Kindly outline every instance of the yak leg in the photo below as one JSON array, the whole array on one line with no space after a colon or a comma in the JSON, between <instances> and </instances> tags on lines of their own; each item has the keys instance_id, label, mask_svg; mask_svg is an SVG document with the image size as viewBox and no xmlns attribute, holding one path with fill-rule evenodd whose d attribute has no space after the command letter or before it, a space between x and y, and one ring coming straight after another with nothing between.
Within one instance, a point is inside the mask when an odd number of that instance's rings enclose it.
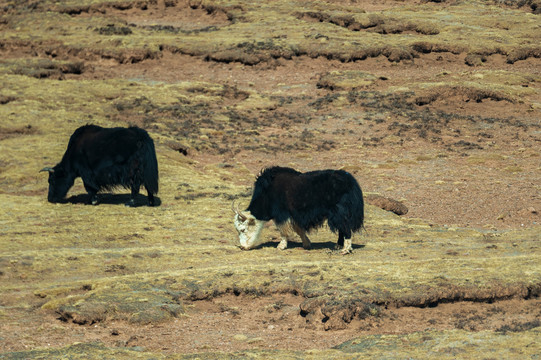
<instances>
[{"instance_id":1,"label":"yak leg","mask_svg":"<svg viewBox=\"0 0 541 360\"><path fill-rule=\"evenodd\" d=\"M280 234L281 236L281 240L277 247L277 249L281 250L285 250L287 247L288 239L289 237L287 231L282 228L279 228Z\"/></svg>"},{"instance_id":2,"label":"yak leg","mask_svg":"<svg viewBox=\"0 0 541 360\"><path fill-rule=\"evenodd\" d=\"M277 247L280 250L285 250L287 247L288 240L292 237L292 227L290 221L288 221L282 224L276 225L280 233L281 239L281 240Z\"/></svg>"},{"instance_id":3,"label":"yak leg","mask_svg":"<svg viewBox=\"0 0 541 360\"><path fill-rule=\"evenodd\" d=\"M302 240L304 250L305 249L311 249L311 243L308 237L307 236L305 231L296 224L293 224L293 230L299 235Z\"/></svg>"},{"instance_id":4,"label":"yak leg","mask_svg":"<svg viewBox=\"0 0 541 360\"><path fill-rule=\"evenodd\" d=\"M344 255L348 254L352 252L352 244L351 237L347 238L346 237L340 230L339 232L339 238L336 247L338 250L341 249L341 254Z\"/></svg>"},{"instance_id":5,"label":"yak leg","mask_svg":"<svg viewBox=\"0 0 541 360\"><path fill-rule=\"evenodd\" d=\"M287 237L281 236L281 240L277 247L278 250L285 250L287 248L287 244L288 240Z\"/></svg>"},{"instance_id":6,"label":"yak leg","mask_svg":"<svg viewBox=\"0 0 541 360\"><path fill-rule=\"evenodd\" d=\"M338 249L342 249L344 245L344 240L345 236L344 236L343 232L339 231L339 235L337 243L335 248L338 250Z\"/></svg>"},{"instance_id":7,"label":"yak leg","mask_svg":"<svg viewBox=\"0 0 541 360\"><path fill-rule=\"evenodd\" d=\"M149 206L153 206L155 205L155 201L154 197L152 193L148 193L148 200Z\"/></svg>"},{"instance_id":8,"label":"yak leg","mask_svg":"<svg viewBox=\"0 0 541 360\"><path fill-rule=\"evenodd\" d=\"M155 201L154 196L148 189L148 187L147 189L145 185L145 188L147 191L148 202L149 206L153 206L155 205Z\"/></svg>"},{"instance_id":9,"label":"yak leg","mask_svg":"<svg viewBox=\"0 0 541 360\"><path fill-rule=\"evenodd\" d=\"M139 186L133 186L131 187L131 191L130 200L124 205L130 207L135 207L135 199L139 193Z\"/></svg>"},{"instance_id":10,"label":"yak leg","mask_svg":"<svg viewBox=\"0 0 541 360\"><path fill-rule=\"evenodd\" d=\"M89 195L90 196L89 203L89 204L96 205L98 204L98 199L97 192L99 191L86 183L83 183L85 189Z\"/></svg>"},{"instance_id":11,"label":"yak leg","mask_svg":"<svg viewBox=\"0 0 541 360\"><path fill-rule=\"evenodd\" d=\"M352 241L350 237L349 239L345 239L344 247L343 248L341 252L342 255L344 255L352 253Z\"/></svg>"},{"instance_id":12,"label":"yak leg","mask_svg":"<svg viewBox=\"0 0 541 360\"><path fill-rule=\"evenodd\" d=\"M281 236L281 240L277 248L283 250L287 248L287 243L293 236L293 232L299 235L301 239L303 244L303 248L307 249L311 249L311 242L307 236L305 231L292 221L287 221L286 223L278 225L277 226Z\"/></svg>"}]
</instances>

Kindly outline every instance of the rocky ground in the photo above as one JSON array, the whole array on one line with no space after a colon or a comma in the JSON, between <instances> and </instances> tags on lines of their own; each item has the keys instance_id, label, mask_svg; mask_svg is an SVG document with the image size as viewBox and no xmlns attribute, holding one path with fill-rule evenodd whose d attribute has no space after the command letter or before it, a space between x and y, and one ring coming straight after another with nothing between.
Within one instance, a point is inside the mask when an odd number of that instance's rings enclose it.
<instances>
[{"instance_id":1,"label":"rocky ground","mask_svg":"<svg viewBox=\"0 0 541 360\"><path fill-rule=\"evenodd\" d=\"M42 1L0 1L0 119L0 245L0 358L86 357L147 358L217 357L221 357L346 358L351 354L369 357L446 357L527 358L539 353L539 334L541 170L541 64L539 6L537 2L473 1L282 1L257 3L240 1ZM282 253L274 248L279 234L269 224L264 234L270 241L257 251L238 251L230 211L233 199L247 206L254 178L262 168L273 165L290 166L302 171L337 167L351 172L361 184L368 204L366 231L355 237L353 255L341 256L332 250L336 236L324 228L311 236L315 249L306 252L298 243ZM86 122L107 126L137 125L147 129L155 141L160 168L160 207L123 208L126 194L103 195L100 206L87 206L81 182L74 185L67 204L53 205L46 202L47 180L38 170L59 162L71 133Z\"/></svg>"}]
</instances>

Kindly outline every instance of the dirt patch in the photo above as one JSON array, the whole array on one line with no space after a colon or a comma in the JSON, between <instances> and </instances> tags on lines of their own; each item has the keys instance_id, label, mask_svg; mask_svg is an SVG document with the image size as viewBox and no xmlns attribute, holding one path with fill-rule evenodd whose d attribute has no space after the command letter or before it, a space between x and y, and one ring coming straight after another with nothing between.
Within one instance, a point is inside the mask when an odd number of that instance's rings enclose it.
<instances>
[{"instance_id":1,"label":"dirt patch","mask_svg":"<svg viewBox=\"0 0 541 360\"><path fill-rule=\"evenodd\" d=\"M385 17L377 13L370 13L365 16L361 15L356 19L355 17L346 13L340 13L312 12L297 13L298 19L307 19L319 22L327 22L347 29L353 31L367 31L382 34L398 34L411 32L426 35L437 35L439 30L436 24L424 23L410 23L389 17Z\"/></svg>"},{"instance_id":2,"label":"dirt patch","mask_svg":"<svg viewBox=\"0 0 541 360\"><path fill-rule=\"evenodd\" d=\"M0 141L8 138L13 137L24 135L28 135L35 134L39 131L36 128L31 125L25 125L27 126L16 128L8 128L0 127ZM12 101L16 99L14 98L10 99L6 99L6 102Z\"/></svg>"},{"instance_id":3,"label":"dirt patch","mask_svg":"<svg viewBox=\"0 0 541 360\"><path fill-rule=\"evenodd\" d=\"M398 215L404 215L408 213L408 208L402 203L394 199L387 198L382 196L373 194L368 194L370 195L365 195L365 201L369 204L377 206L385 210L390 211Z\"/></svg>"},{"instance_id":4,"label":"dirt patch","mask_svg":"<svg viewBox=\"0 0 541 360\"><path fill-rule=\"evenodd\" d=\"M231 24L231 16L226 12L225 8L210 4L206 4L201 1L194 1L165 1L149 2L138 7L123 8L113 7L92 9L95 12L105 11L110 17L123 19L131 25L138 27L148 28L155 31L178 32L211 31L219 27Z\"/></svg>"},{"instance_id":5,"label":"dirt patch","mask_svg":"<svg viewBox=\"0 0 541 360\"><path fill-rule=\"evenodd\" d=\"M34 77L39 79L48 78L60 80L65 79L66 74L82 74L84 71L84 62L75 60L73 61L57 61L49 59L28 59L20 60L17 61L5 60L0 63L0 67L4 67L7 68L7 72L12 74L29 76Z\"/></svg>"},{"instance_id":6,"label":"dirt patch","mask_svg":"<svg viewBox=\"0 0 541 360\"><path fill-rule=\"evenodd\" d=\"M0 128L0 139L8 150L1 154L2 235L0 322L1 351L18 351L100 341L105 347L170 354L261 349L306 351L369 345L353 338L369 336L418 334L422 342L431 340L431 331L444 331L446 354L459 354L446 335L458 330L464 339L486 331L501 338L539 328L538 239L541 207L540 168L540 51L533 41L538 1L511 2L495 1L499 7L451 1L330 1L324 6L308 0L303 8L288 9L290 2L244 3L213 1L86 1L80 4L43 1L12 2L0 9L0 29L7 35L0 42L1 107L5 122ZM367 208L366 229L354 239L355 251L345 258L332 250L336 236L323 229L313 235L314 249L306 252L298 242L282 253L275 249L279 236L270 224L264 230L269 241L257 251L239 253L231 223L230 204L235 199L247 206L256 173L271 165L291 166L301 171L328 168L343 169L355 175L366 195ZM155 140L161 170L161 207L125 210L121 195L109 197L98 207L83 206L84 187L77 183L67 204L51 205L46 202L47 179L36 174L42 162L58 161L74 128L87 122L110 126L138 125L147 129ZM465 38L473 29L483 30Z\"/></svg>"},{"instance_id":7,"label":"dirt patch","mask_svg":"<svg viewBox=\"0 0 541 360\"><path fill-rule=\"evenodd\" d=\"M354 337L371 334L401 334L425 331L459 329L474 331L493 330L501 333L519 331L539 326L540 300L508 300L485 304L473 302L462 302L450 304L441 304L436 307L420 308L407 307L385 310L377 316L372 315L355 319L339 329L330 330L327 323L314 324L301 314L300 305L303 299L293 295L275 295L268 297L260 297L227 295L210 300L196 301L187 305L187 314L163 324L134 324L123 321L109 321L97 324L78 325L72 322L60 322L57 317L37 312L18 313L9 321L5 321L0 327L2 331L5 351L19 351L29 348L67 346L75 339L79 342L100 342L109 347L129 348L138 347L146 350L167 353L188 353L222 351L228 352L252 349L271 349L296 350L325 349L340 345ZM27 336L23 342L18 335L23 330ZM42 324L37 326L26 327L27 323Z\"/></svg>"},{"instance_id":8,"label":"dirt patch","mask_svg":"<svg viewBox=\"0 0 541 360\"><path fill-rule=\"evenodd\" d=\"M203 103L182 101L175 105L163 107L142 98L131 103L116 101L116 119L144 127L168 119L176 119L167 126L184 149L189 147L191 156L202 164L241 162L254 174L272 164L290 164L304 171L316 168L343 167L354 172L364 190L402 201L410 209L406 216L424 218L439 224L496 228L520 227L524 225L538 224L541 201L536 190L537 168L532 160L538 158L539 126L534 115L538 112L522 100L500 101L460 92L456 89L451 93L441 91L429 96L431 102L420 102L423 96L413 92L386 94L389 88L405 85L402 72L418 74L420 79L426 76L438 76L442 62L455 72L468 71L461 57L426 55L415 66L399 69L377 61L367 60L354 65L322 59L296 58L272 68L208 62L200 58L165 52L159 59L147 60L142 63L121 65L96 62L80 76L84 79L119 77L129 79L143 75L149 81L168 81L200 80L225 83L216 93L223 98L223 102ZM323 76L329 73L329 67L349 76L351 69L367 70L379 79L367 89L352 91L332 91L317 88ZM281 91L280 97L256 98L262 104L246 111L234 106L248 99L252 90L265 93L275 88L279 84ZM505 71L512 70L506 62L491 58L488 63L496 69ZM536 62L530 61L520 64L515 70L535 72ZM514 191L503 191L501 183L507 184ZM193 94L210 91L203 88L193 89ZM336 120L336 111L342 111L342 117ZM536 81L523 84L533 87ZM486 151L495 155L485 157ZM399 154L392 160L390 154Z\"/></svg>"}]
</instances>

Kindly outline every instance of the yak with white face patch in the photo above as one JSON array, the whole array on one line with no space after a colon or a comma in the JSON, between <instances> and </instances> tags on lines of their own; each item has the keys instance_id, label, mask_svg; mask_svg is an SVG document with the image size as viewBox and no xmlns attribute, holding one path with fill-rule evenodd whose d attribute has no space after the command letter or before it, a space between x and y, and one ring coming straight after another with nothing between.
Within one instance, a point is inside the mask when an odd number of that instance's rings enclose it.
<instances>
[{"instance_id":1,"label":"yak with white face patch","mask_svg":"<svg viewBox=\"0 0 541 360\"><path fill-rule=\"evenodd\" d=\"M337 247L341 249L344 254L352 251L351 238L353 233L358 231L363 227L364 217L364 205L362 191L354 177L347 172L340 170L322 170L302 173L290 168L280 167L272 167L263 170L256 180L251 201L247 209L243 211L235 210L234 224L239 234L240 247L247 250L252 249L262 244L261 233L265 223L270 220L274 221L281 234L281 240L277 248L282 249L287 248L287 242L296 234L301 238L304 248L308 249L312 246L306 234L312 229L320 227L327 221L329 228L338 235Z\"/></svg>"}]
</instances>

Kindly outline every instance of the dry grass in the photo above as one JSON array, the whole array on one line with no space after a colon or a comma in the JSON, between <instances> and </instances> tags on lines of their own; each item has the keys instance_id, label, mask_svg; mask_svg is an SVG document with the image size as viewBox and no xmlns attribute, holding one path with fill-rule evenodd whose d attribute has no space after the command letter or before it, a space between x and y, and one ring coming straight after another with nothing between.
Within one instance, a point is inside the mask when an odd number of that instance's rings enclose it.
<instances>
[{"instance_id":1,"label":"dry grass","mask_svg":"<svg viewBox=\"0 0 541 360\"><path fill-rule=\"evenodd\" d=\"M520 358L535 356L535 352L538 348L535 343L540 335L538 328L517 333L512 333L505 336L501 334L496 336L491 332L480 332L474 333L458 330L443 332L431 332L415 333L407 335L391 335L369 336L352 340L334 349L306 351L254 350L238 353L205 353L185 355L165 355L157 353L150 353L126 349L111 349L98 344L78 344L59 349L49 350L36 350L17 354L13 354L13 358L36 358L68 356L72 359L100 359L104 358L127 359L194 359L238 359L255 357L261 359L349 359L358 357L377 358L398 357L452 359L473 357L477 354L482 353L486 356Z\"/></svg>"},{"instance_id":2,"label":"dry grass","mask_svg":"<svg viewBox=\"0 0 541 360\"><path fill-rule=\"evenodd\" d=\"M265 115L265 110L288 106L285 98L224 85L201 82L164 83L120 80L65 80L65 75L85 72L81 63L52 59L69 55L128 63L156 57L163 51L201 56L213 60L251 65L302 55L350 61L383 55L393 62L414 60L420 53L439 52L506 55L508 62L539 56L539 19L521 10L497 7L471 0L445 9L430 3L403 6L375 14L357 8L306 1L302 10L293 2L205 1L194 7L179 5L184 12L202 8L210 14L224 13L230 25L197 31L155 27L134 26L108 14L155 6L152 1L99 1L40 1L32 3L8 1L2 17L0 47L8 52L11 47L34 48L45 59L20 58L0 61L0 143L0 322L14 307L55 312L64 320L84 324L121 320L139 324L167 322L186 313L186 303L231 294L264 295L292 292L305 298L300 310L309 321L334 330L361 316L378 316L386 306L432 306L438 303L466 300L491 302L499 299L539 297L541 290L541 254L538 247L539 227L499 233L429 225L425 221L404 219L371 206L367 210L367 233L354 239L354 254L343 257L332 250L336 237L324 228L311 236L315 248L307 253L299 245L282 252L276 250L277 231L269 227L264 234L271 242L257 250L245 252L238 250L230 212L232 199L248 203L253 174L241 163L202 165L178 152L178 148L220 154L248 149L273 152L283 148L279 137L267 137L264 131L276 122L277 114ZM72 130L89 122L106 126L135 124L145 127L156 141L160 172L160 207L124 208L123 194L104 196L101 206L82 205L84 189L79 181L70 192L72 203L57 205L46 203L47 176L37 170L60 161ZM378 78L364 72L330 73L321 78L321 86L338 92L319 99L310 98L307 107L324 113L326 108L361 106L378 114L400 114L395 131L407 132L414 109L442 98L465 96L467 100L530 101L538 96L538 76L482 70L412 83L409 88L391 89L386 93L360 91ZM442 358L494 353L494 357L535 356L537 349L532 345L539 336L539 328L510 333L448 331L389 336L365 336L329 350L300 352L247 352L265 358L345 358L357 353L367 356L423 357L428 354ZM40 358L68 354L73 358L133 358L135 352L80 343L66 348L5 354L9 358ZM277 116L298 139L297 149L313 151L335 146L330 135L311 132L298 125L312 119L303 112L295 117ZM435 134L447 125L433 114L417 121L428 123ZM139 358L167 358L160 354L137 352ZM470 158L471 162L501 161L499 157ZM228 139L248 134L246 142L234 143ZM201 354L201 358L214 358L217 354ZM230 359L245 356L229 353ZM397 167L393 162L379 166Z\"/></svg>"},{"instance_id":3,"label":"dry grass","mask_svg":"<svg viewBox=\"0 0 541 360\"><path fill-rule=\"evenodd\" d=\"M88 1L59 3L44 0L35 3L37 9L54 11L28 13L26 3L6 7L10 16L3 26L4 47L13 43L48 44L46 51L77 53L115 59L120 62L133 62L158 56L160 49L194 55L202 55L217 61L238 62L251 65L277 58L289 58L296 56L324 57L348 61L383 55L393 62L415 59L419 53L436 52L465 53L482 56L502 54L511 62L540 56L539 39L536 17L519 10L491 6L479 1L466 2L458 6L436 6L432 4L410 5L406 2L404 6L378 12L365 12L362 7L342 7L311 2L303 3L302 10L298 10L298 4L290 1L275 1L263 4L240 1L205 1L180 4L173 11L193 12L203 8L211 17L219 13L226 14L230 24L217 27L183 30L182 25L161 27L131 25L123 22L121 14L136 9L166 11L149 1ZM115 20L99 15L103 12L120 14ZM166 2L171 9L177 2ZM358 32L363 31L361 40Z\"/></svg>"},{"instance_id":4,"label":"dry grass","mask_svg":"<svg viewBox=\"0 0 541 360\"><path fill-rule=\"evenodd\" d=\"M313 235L315 249L307 253L298 247L281 252L271 246L248 252L240 251L236 246L229 210L232 199L248 202L248 188L238 184L239 180L249 184L252 174L238 163L231 167L209 166L202 169L166 144L173 138L158 125L168 125L167 121L157 121L152 134L156 141L161 175L160 208L124 208L121 195L105 197L102 205L96 207L79 204L52 205L45 202L46 180L36 171L44 165L51 165L60 158L71 130L86 121L84 114L91 106L94 122L106 125L117 125L108 115L121 103L129 103L141 93L154 104L166 106L197 87L200 101L220 101L221 88L204 84L185 84L148 86L121 81L67 81L41 80L40 87L32 77L3 76L15 99L1 108L16 125L16 114L28 114L23 123L33 123L39 132L4 139L2 144L12 151L0 153L3 213L0 239L3 268L1 286L4 308L31 306L39 297L42 309L54 311L67 321L85 324L122 319L136 323L157 323L184 314L185 302L216 297L227 293L261 295L292 293L307 298L301 308L307 318L316 323L323 321L319 314L326 317L327 326L339 327L353 318L344 318L344 310L353 317L366 315L354 312L362 304L374 306L373 315L379 312L381 306L425 306L443 301L473 300L480 301L531 296L539 293L540 259L535 247L538 235L537 229L503 233L485 233L474 230L431 227L421 221L409 221L372 207L368 207L367 234L356 238L354 255L343 257L332 251L335 236L324 229ZM70 195L84 193L81 184L77 183ZM277 239L276 230L268 229L263 236ZM65 100L61 105L55 101L61 94ZM96 349L96 357L105 350Z\"/></svg>"}]
</instances>

